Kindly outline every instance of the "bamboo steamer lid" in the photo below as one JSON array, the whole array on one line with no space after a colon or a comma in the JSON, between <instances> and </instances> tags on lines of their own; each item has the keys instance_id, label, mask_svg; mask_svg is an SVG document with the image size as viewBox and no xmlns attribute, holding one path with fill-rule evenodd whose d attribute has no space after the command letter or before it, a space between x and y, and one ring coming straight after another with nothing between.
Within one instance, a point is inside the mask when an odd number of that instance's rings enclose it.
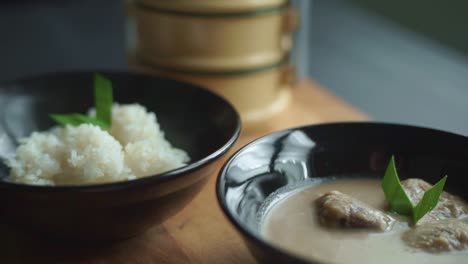
<instances>
[{"instance_id":1,"label":"bamboo steamer lid","mask_svg":"<svg viewBox=\"0 0 468 264\"><path fill-rule=\"evenodd\" d=\"M222 0L198 1L177 0L173 1L149 0L136 0L130 6L133 10L132 16L135 32L132 37L133 43L130 48L134 50L139 59L148 64L169 69L186 70L221 71L254 68L274 63L285 57L292 47L292 34L297 26L298 16L294 9L290 8L289 1L281 0L255 1L226 1ZM260 6L264 9L252 9Z\"/></svg>"},{"instance_id":2,"label":"bamboo steamer lid","mask_svg":"<svg viewBox=\"0 0 468 264\"><path fill-rule=\"evenodd\" d=\"M203 13L234 13L261 10L265 10L286 4L289 0L135 0L142 4L148 5L163 10L180 12Z\"/></svg>"}]
</instances>

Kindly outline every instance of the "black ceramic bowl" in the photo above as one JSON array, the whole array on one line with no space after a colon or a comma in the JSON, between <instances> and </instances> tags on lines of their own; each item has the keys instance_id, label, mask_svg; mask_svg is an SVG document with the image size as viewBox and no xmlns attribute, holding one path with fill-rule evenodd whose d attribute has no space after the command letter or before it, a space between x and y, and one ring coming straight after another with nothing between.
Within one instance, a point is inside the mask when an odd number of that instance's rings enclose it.
<instances>
[{"instance_id":1,"label":"black ceramic bowl","mask_svg":"<svg viewBox=\"0 0 468 264\"><path fill-rule=\"evenodd\" d=\"M417 177L435 183L442 175L449 174L445 189L466 199L468 198L468 138L458 135L431 129L410 126L374 123L336 123L301 127L268 135L249 144L233 155L226 163L219 175L216 188L218 200L224 212L246 241L254 256L262 262L269 263L319 263L315 261L302 259L274 246L262 237L259 231L260 208L268 196L280 188L289 185L296 184L309 178L336 176L348 177L357 174L371 177L382 178L391 155L395 153L400 178Z\"/></svg>"},{"instance_id":2,"label":"black ceramic bowl","mask_svg":"<svg viewBox=\"0 0 468 264\"><path fill-rule=\"evenodd\" d=\"M0 220L21 228L35 231L60 238L84 240L109 240L127 238L141 233L150 227L163 221L183 208L202 188L209 176L216 173L216 163L233 145L240 133L240 119L234 108L223 99L197 86L165 79L127 73L102 73L112 81L114 90L114 100L120 103L131 103L138 102L157 114L158 120L169 141L179 148L186 150L191 158L191 163L186 166L161 174L130 181L105 184L81 186L48 187L14 184L0 180ZM0 84L0 135L6 132L12 142L21 137L29 135L32 131L48 129L55 124L48 118L48 113L84 112L93 105L93 72L48 75ZM0 179L7 177L9 171L0 160Z\"/></svg>"}]
</instances>

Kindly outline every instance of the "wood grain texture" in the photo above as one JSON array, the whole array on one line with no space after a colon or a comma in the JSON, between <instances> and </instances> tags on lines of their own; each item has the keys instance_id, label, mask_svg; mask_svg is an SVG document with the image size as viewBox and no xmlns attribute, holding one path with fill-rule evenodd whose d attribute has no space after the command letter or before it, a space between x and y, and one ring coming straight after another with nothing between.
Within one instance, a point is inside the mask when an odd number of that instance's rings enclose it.
<instances>
[{"instance_id":1,"label":"wood grain texture","mask_svg":"<svg viewBox=\"0 0 468 264\"><path fill-rule=\"evenodd\" d=\"M224 216L218 205L215 195L215 187L216 175L213 175L208 183L199 195L183 210L162 225L154 227L143 235L129 240L111 245L75 245L67 243L49 243L47 237L31 237L26 234L21 234L12 230L6 226L0 224L0 263L79 263L104 264L137 263L141 264L166 263L187 263L208 264L213 263L246 264L255 262L240 236ZM263 124L261 128L251 129L244 131L236 145L224 159L228 158L235 150L256 138L271 132L300 125L329 122L367 120L368 116L355 109L316 84L310 81L303 81L293 90L292 101L285 111Z\"/></svg>"}]
</instances>

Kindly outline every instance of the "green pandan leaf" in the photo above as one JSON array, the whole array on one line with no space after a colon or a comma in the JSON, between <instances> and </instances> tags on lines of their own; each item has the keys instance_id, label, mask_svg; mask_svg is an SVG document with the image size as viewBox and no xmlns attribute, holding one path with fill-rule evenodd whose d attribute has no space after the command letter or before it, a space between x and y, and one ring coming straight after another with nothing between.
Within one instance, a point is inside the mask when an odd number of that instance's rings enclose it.
<instances>
[{"instance_id":1,"label":"green pandan leaf","mask_svg":"<svg viewBox=\"0 0 468 264\"><path fill-rule=\"evenodd\" d=\"M111 128L113 96L112 85L111 81L107 79L101 75L96 73L94 77L94 99L96 111L96 118L91 117L81 114L77 113L61 114L50 114L51 119L61 125L68 125L77 126L86 123L95 125L99 126L104 129Z\"/></svg>"},{"instance_id":2,"label":"green pandan leaf","mask_svg":"<svg viewBox=\"0 0 468 264\"><path fill-rule=\"evenodd\" d=\"M423 216L434 209L437 205L440 196L443 191L444 186L448 176L444 176L443 178L428 190L424 193L423 197L415 207L414 206L413 213L413 220L415 223L419 221Z\"/></svg>"},{"instance_id":3,"label":"green pandan leaf","mask_svg":"<svg viewBox=\"0 0 468 264\"><path fill-rule=\"evenodd\" d=\"M416 206L414 206L405 191L400 181L397 171L394 157L392 156L388 165L382 182L382 186L386 200L389 203L391 210L399 214L404 215L411 216L415 224L426 214L433 210L437 204L441 193L447 179L447 176L444 177L437 183L424 193L423 197Z\"/></svg>"},{"instance_id":4,"label":"green pandan leaf","mask_svg":"<svg viewBox=\"0 0 468 264\"><path fill-rule=\"evenodd\" d=\"M84 115L77 113L74 113L70 114L50 114L50 116L53 120L62 125L69 125L76 126L87 123L99 126L102 128L109 128L108 124L105 123L100 120Z\"/></svg>"},{"instance_id":5,"label":"green pandan leaf","mask_svg":"<svg viewBox=\"0 0 468 264\"><path fill-rule=\"evenodd\" d=\"M94 80L94 96L96 112L96 118L107 124L110 128L111 122L112 114L113 94L111 81L107 79L101 75L96 73Z\"/></svg>"},{"instance_id":6,"label":"green pandan leaf","mask_svg":"<svg viewBox=\"0 0 468 264\"><path fill-rule=\"evenodd\" d=\"M74 114L50 114L49 117L59 124L64 126L67 125L77 126L81 124L81 121L77 119L72 115Z\"/></svg>"},{"instance_id":7,"label":"green pandan leaf","mask_svg":"<svg viewBox=\"0 0 468 264\"><path fill-rule=\"evenodd\" d=\"M411 215L413 209L413 205L411 201L407 195L399 179L396 168L395 163L394 157L392 156L386 170L382 183L382 187L387 201L390 205L391 209L396 212L403 215Z\"/></svg>"}]
</instances>

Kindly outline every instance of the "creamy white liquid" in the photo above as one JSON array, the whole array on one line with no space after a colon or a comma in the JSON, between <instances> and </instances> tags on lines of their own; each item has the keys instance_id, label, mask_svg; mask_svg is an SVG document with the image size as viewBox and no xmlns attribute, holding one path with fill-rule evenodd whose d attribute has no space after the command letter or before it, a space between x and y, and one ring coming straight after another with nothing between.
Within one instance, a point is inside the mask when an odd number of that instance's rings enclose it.
<instances>
[{"instance_id":1,"label":"creamy white liquid","mask_svg":"<svg viewBox=\"0 0 468 264\"><path fill-rule=\"evenodd\" d=\"M304 186L291 191L286 195L270 204L262 221L261 232L265 239L277 246L300 256L329 263L370 264L393 264L397 263L434 264L457 264L468 263L468 251L438 254L432 254L408 247L400 238L403 232L410 228L407 223L398 221L391 231L384 233L350 230L339 230L325 229L319 225L314 203L317 198L328 191L337 190L356 198L378 209L382 209L384 205L384 195L380 186L380 181L363 179L361 180L337 180L321 184Z\"/></svg>"}]
</instances>

